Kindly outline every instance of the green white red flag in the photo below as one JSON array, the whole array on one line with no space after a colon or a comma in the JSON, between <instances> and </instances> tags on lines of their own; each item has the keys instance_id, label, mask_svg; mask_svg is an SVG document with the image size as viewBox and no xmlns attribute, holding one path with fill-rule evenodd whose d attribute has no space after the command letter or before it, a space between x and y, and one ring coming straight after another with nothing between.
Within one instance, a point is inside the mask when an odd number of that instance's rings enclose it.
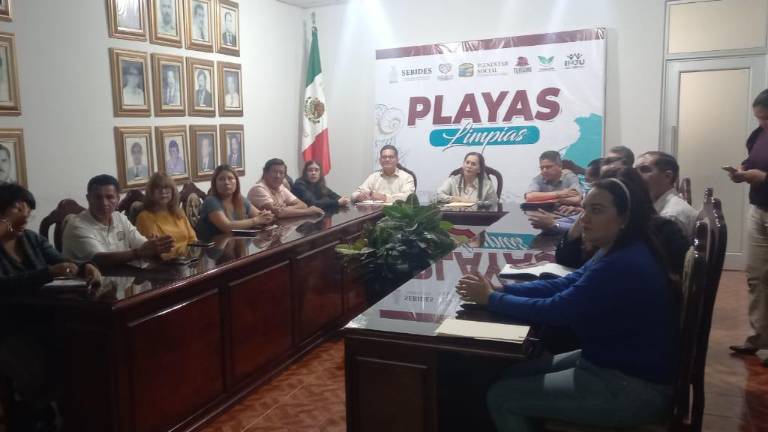
<instances>
[{"instance_id":1,"label":"green white red flag","mask_svg":"<svg viewBox=\"0 0 768 432\"><path fill-rule=\"evenodd\" d=\"M302 152L304 161L314 160L322 164L324 176L331 170L325 94L323 88L323 77L321 69L317 29L313 24L311 45L308 62L305 91L302 110L303 114L302 131Z\"/></svg>"}]
</instances>

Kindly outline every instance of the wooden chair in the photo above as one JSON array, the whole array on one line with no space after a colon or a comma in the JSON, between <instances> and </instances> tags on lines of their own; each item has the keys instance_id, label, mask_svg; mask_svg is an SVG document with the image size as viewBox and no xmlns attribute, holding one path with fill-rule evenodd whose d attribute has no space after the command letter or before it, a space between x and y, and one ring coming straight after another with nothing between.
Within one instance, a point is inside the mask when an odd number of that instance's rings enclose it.
<instances>
[{"instance_id":1,"label":"wooden chair","mask_svg":"<svg viewBox=\"0 0 768 432\"><path fill-rule=\"evenodd\" d=\"M690 205L692 205L691 179L687 177L681 179L677 187L677 191L680 196Z\"/></svg>"},{"instance_id":2,"label":"wooden chair","mask_svg":"<svg viewBox=\"0 0 768 432\"><path fill-rule=\"evenodd\" d=\"M578 165L574 162L571 160L563 159L562 162L562 167L563 169L567 169L578 175L585 175L586 173L586 169Z\"/></svg>"},{"instance_id":3,"label":"wooden chair","mask_svg":"<svg viewBox=\"0 0 768 432\"><path fill-rule=\"evenodd\" d=\"M192 227L195 227L199 218L199 210L207 194L200 189L192 182L186 182L182 188L179 197L181 205Z\"/></svg>"},{"instance_id":4,"label":"wooden chair","mask_svg":"<svg viewBox=\"0 0 768 432\"><path fill-rule=\"evenodd\" d=\"M496 182L496 190L497 196L500 200L503 187L503 178L500 172L492 167L486 166L485 168L487 173L489 177L494 177ZM452 176L457 175L462 173L462 168L457 168L452 171L449 175L449 177Z\"/></svg>"},{"instance_id":5,"label":"wooden chair","mask_svg":"<svg viewBox=\"0 0 768 432\"><path fill-rule=\"evenodd\" d=\"M122 212L126 215L130 222L135 225L136 219L138 215L143 209L143 203L145 196L141 190L132 190L128 192L118 205L117 211Z\"/></svg>"},{"instance_id":6,"label":"wooden chair","mask_svg":"<svg viewBox=\"0 0 768 432\"><path fill-rule=\"evenodd\" d=\"M414 172L398 163L397 168L403 171L404 171L412 176L414 180L414 184L415 190L417 187L417 178Z\"/></svg>"},{"instance_id":7,"label":"wooden chair","mask_svg":"<svg viewBox=\"0 0 768 432\"><path fill-rule=\"evenodd\" d=\"M78 214L86 209L71 199L63 199L54 210L41 221L38 233L50 241L49 235L50 227L54 225L53 242L54 246L58 251L62 251L62 239L64 228L64 221L67 216L74 214Z\"/></svg>"}]
</instances>

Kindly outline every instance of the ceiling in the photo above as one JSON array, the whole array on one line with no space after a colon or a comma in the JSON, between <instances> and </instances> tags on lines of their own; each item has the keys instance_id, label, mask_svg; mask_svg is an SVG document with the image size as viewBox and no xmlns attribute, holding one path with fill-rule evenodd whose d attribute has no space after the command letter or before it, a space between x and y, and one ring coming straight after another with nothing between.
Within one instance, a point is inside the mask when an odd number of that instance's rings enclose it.
<instances>
[{"instance_id":1,"label":"ceiling","mask_svg":"<svg viewBox=\"0 0 768 432\"><path fill-rule=\"evenodd\" d=\"M334 5L340 4L348 2L348 0L276 0L278 1L287 4L299 7L305 9Z\"/></svg>"}]
</instances>

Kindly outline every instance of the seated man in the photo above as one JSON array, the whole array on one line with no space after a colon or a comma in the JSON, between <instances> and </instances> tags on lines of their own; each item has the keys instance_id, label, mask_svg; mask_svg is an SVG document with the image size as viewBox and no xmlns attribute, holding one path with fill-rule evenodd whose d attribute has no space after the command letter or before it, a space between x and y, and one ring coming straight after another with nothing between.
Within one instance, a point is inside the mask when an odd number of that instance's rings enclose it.
<instances>
[{"instance_id":1,"label":"seated man","mask_svg":"<svg viewBox=\"0 0 768 432\"><path fill-rule=\"evenodd\" d=\"M356 202L370 200L388 202L393 202L397 200L405 200L410 194L415 192L415 183L413 177L404 171L398 168L398 151L393 145L386 145L381 148L379 162L382 169L371 174L358 188L352 195L352 201Z\"/></svg>"},{"instance_id":2,"label":"seated man","mask_svg":"<svg viewBox=\"0 0 768 432\"><path fill-rule=\"evenodd\" d=\"M174 244L170 235L148 240L142 236L123 214L115 211L118 203L120 190L118 181L110 175L103 174L92 178L88 183L87 192L88 209L68 219L63 234L63 256L78 262L92 261L99 267L119 265L137 259L158 257L162 253L170 252Z\"/></svg>"},{"instance_id":3,"label":"seated man","mask_svg":"<svg viewBox=\"0 0 768 432\"><path fill-rule=\"evenodd\" d=\"M619 145L610 148L606 153L604 166L625 167L633 167L635 160L634 153L628 147Z\"/></svg>"},{"instance_id":4,"label":"seated man","mask_svg":"<svg viewBox=\"0 0 768 432\"><path fill-rule=\"evenodd\" d=\"M262 179L252 187L248 193L248 201L260 210L268 210L272 212L276 218L287 218L299 216L314 215L320 215L325 214L323 210L315 206L308 206L291 193L289 189L285 184L287 166L282 159L274 158L267 161L263 169Z\"/></svg>"},{"instance_id":5,"label":"seated man","mask_svg":"<svg viewBox=\"0 0 768 432\"><path fill-rule=\"evenodd\" d=\"M562 163L560 155L557 151L546 151L539 156L540 166L540 174L533 178L524 197L528 201L535 201L556 200L561 204L565 205L578 206L581 204L582 192L578 177L571 171L562 168Z\"/></svg>"},{"instance_id":6,"label":"seated man","mask_svg":"<svg viewBox=\"0 0 768 432\"><path fill-rule=\"evenodd\" d=\"M675 186L679 176L679 165L673 156L659 151L649 151L639 156L635 167L647 184L656 210L660 216L672 219L679 223L686 235L692 239L694 234L696 220L699 212L676 194Z\"/></svg>"}]
</instances>

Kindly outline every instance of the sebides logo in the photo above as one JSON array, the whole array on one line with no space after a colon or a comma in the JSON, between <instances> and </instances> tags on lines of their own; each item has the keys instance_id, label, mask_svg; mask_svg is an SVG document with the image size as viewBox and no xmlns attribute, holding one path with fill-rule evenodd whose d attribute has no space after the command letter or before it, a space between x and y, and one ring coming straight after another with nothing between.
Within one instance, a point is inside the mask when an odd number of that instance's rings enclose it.
<instances>
[{"instance_id":1,"label":"sebides logo","mask_svg":"<svg viewBox=\"0 0 768 432\"><path fill-rule=\"evenodd\" d=\"M538 56L539 66L539 71L551 71L555 70L554 65L554 56L547 57L543 56Z\"/></svg>"},{"instance_id":2,"label":"sebides logo","mask_svg":"<svg viewBox=\"0 0 768 432\"><path fill-rule=\"evenodd\" d=\"M474 76L474 64L470 63L463 63L459 65L458 70L458 76L461 77L470 77Z\"/></svg>"},{"instance_id":3,"label":"sebides logo","mask_svg":"<svg viewBox=\"0 0 768 432\"><path fill-rule=\"evenodd\" d=\"M570 69L583 68L585 64L585 59L581 53L572 53L567 55L564 64L565 69Z\"/></svg>"},{"instance_id":4,"label":"sebides logo","mask_svg":"<svg viewBox=\"0 0 768 432\"><path fill-rule=\"evenodd\" d=\"M425 67L421 68L416 68L400 69L400 75L403 81L410 81L425 80L429 79L432 74L432 67Z\"/></svg>"},{"instance_id":5,"label":"sebides logo","mask_svg":"<svg viewBox=\"0 0 768 432\"><path fill-rule=\"evenodd\" d=\"M514 68L514 72L517 74L532 72L532 68L529 63L527 57L522 56L518 57L517 62Z\"/></svg>"}]
</instances>

